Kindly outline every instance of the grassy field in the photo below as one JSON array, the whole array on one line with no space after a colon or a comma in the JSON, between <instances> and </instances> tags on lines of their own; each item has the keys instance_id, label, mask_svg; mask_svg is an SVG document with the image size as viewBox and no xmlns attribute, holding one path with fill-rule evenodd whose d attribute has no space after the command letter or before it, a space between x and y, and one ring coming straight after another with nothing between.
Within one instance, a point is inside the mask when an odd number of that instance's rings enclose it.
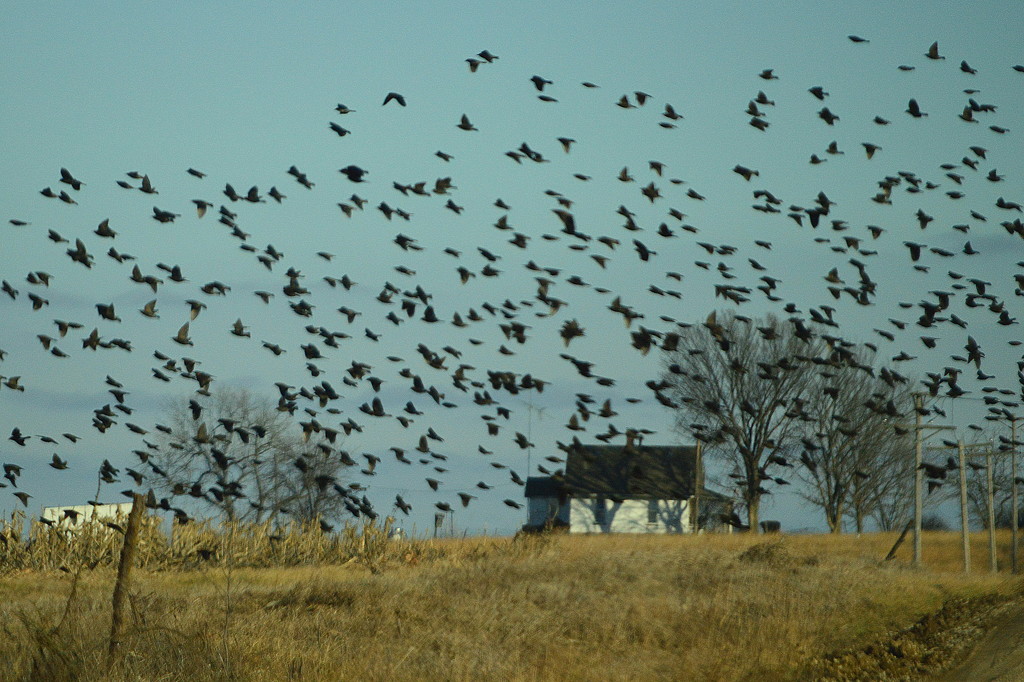
<instances>
[{"instance_id":1,"label":"grassy field","mask_svg":"<svg viewBox=\"0 0 1024 682\"><path fill-rule=\"evenodd\" d=\"M985 536L973 538L975 575L960 575L960 538L954 533L928 533L924 539L925 568L908 568L909 547L902 548L895 562L881 562L896 536L704 536L700 537L554 536L389 542L378 529L325 536L297 529L270 542L243 528L220 534L207 527L175 540L193 548L172 553L151 536L132 585L127 632L112 670L104 671L114 573L107 560L81 550L91 570L69 549L61 557L63 570L40 570L27 565L0 576L1 679L22 680L588 680L686 679L702 680L877 679L878 664L893 678L942 663L949 656L933 635L1016 597L1019 582L1006 574L988 575ZM210 560L196 558L197 545Z\"/></svg>"}]
</instances>

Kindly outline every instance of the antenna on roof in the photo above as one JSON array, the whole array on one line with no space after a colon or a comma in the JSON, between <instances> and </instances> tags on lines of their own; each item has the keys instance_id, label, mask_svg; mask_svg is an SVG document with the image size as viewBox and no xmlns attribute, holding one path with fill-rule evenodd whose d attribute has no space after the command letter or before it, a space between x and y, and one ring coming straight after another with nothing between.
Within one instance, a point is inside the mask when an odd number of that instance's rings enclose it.
<instances>
[{"instance_id":1,"label":"antenna on roof","mask_svg":"<svg viewBox=\"0 0 1024 682\"><path fill-rule=\"evenodd\" d=\"M534 412L536 413L539 421L543 420L547 408L539 407L532 401L519 401L527 407L528 420L527 427L527 438L528 442L527 455L528 459L527 466L527 477L532 473L532 451L533 447L532 434L532 424Z\"/></svg>"}]
</instances>

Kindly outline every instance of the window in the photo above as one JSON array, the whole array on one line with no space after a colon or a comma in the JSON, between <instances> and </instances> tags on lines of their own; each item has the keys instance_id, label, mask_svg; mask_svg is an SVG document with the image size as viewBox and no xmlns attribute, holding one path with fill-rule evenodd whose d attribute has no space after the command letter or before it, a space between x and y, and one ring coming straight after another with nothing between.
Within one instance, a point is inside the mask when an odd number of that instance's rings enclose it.
<instances>
[{"instance_id":1,"label":"window","mask_svg":"<svg viewBox=\"0 0 1024 682\"><path fill-rule=\"evenodd\" d=\"M648 500L647 519L648 524L657 524L659 519L658 512L658 500L654 499Z\"/></svg>"},{"instance_id":2,"label":"window","mask_svg":"<svg viewBox=\"0 0 1024 682\"><path fill-rule=\"evenodd\" d=\"M599 525L604 525L606 522L606 502L604 497L599 496L595 499L594 508L594 515L595 523Z\"/></svg>"}]
</instances>

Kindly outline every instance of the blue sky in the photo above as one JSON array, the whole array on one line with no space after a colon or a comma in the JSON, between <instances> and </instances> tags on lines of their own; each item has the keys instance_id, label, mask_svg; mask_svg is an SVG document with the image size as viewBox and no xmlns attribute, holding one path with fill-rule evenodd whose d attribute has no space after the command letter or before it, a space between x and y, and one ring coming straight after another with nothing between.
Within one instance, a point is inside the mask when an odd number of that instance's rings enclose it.
<instances>
[{"instance_id":1,"label":"blue sky","mask_svg":"<svg viewBox=\"0 0 1024 682\"><path fill-rule=\"evenodd\" d=\"M563 428L577 391L614 399L617 425L651 427L656 442L677 442L670 418L642 384L658 374L658 360L632 352L624 324L606 309L615 295L644 313L648 327L669 328L658 316L693 322L726 303L712 296L720 260L735 269L738 283L754 285L753 257L781 279L780 294L803 309L831 302L847 339L879 343L884 357L905 350L920 357L904 373L940 372L971 334L982 344L993 383L1017 392L1018 326L999 327L990 313L954 304L970 328L942 327L938 349L926 351L910 330L890 345L870 330L916 314L898 307L950 286L949 269L989 281L1012 315L1024 319L1012 279L1024 249L997 224L1019 215L993 206L998 197L1021 202L1019 122L1022 103L1021 15L1001 3L975 3L967 22L961 4L823 3L539 3L481 3L264 3L13 4L0 29L0 128L5 134L0 193L4 221L0 276L22 292L16 302L3 297L0 375L23 375L24 394L0 389L0 433L78 433L83 441L60 450L74 465L61 475L44 466L54 450L34 438L24 449L4 440L0 460L25 465L22 487L34 495L30 508L89 499L98 462L128 463L140 440L121 426L102 436L90 427L91 410L111 401L102 380L110 373L128 385L136 423L158 422L165 403L192 390L184 379L165 385L151 379L152 350L182 354L169 339L187 318L186 299L200 298L210 306L192 325L193 355L223 384L271 392L275 381L310 385L298 345L310 341L280 291L288 266L303 271L318 323L353 335L325 366L335 386L352 359L372 363L389 408L411 398L397 370L407 365L440 386L449 380L423 365L414 347L453 345L484 379L486 368L532 373L553 383L544 393L503 397L514 413L499 438L489 438L470 396L447 387L460 410L429 409L411 429L377 423L344 445L354 453L412 446L429 425L443 435L452 470L440 497L426 489L421 468L405 469L385 460L370 495L385 512L397 491L414 504L418 528L429 525L433 503L486 479L498 487L455 516L462 530L510 532L523 517L500 503L522 491L474 453L479 442L525 476L528 464L510 436L531 430L534 464L572 435ZM531 327L525 346L506 341L493 318L464 330L412 321L395 328L375 298L385 283L431 291L439 316L534 298L536 273L522 267L528 260L562 270L551 293L570 305L549 319L520 304L516 319ZM822 278L832 267L855 279L848 255L831 250L845 234L863 237L878 254L865 260L880 289L873 307L828 300ZM750 210L757 188L767 188L789 204L807 206L824 190L851 228L842 234ZM134 352L81 350L75 331L58 344L71 358L46 355L35 335L54 333L53 318L73 320L134 342ZM569 197L580 231L622 239L618 249L569 250L569 242L542 239L561 230L548 189ZM198 219L192 199L230 205L253 247L273 246L286 255L269 273L211 213ZM131 267L103 256L109 247L135 255L144 274L159 274L156 263L180 264L189 282L163 285L156 295L127 279ZM559 325L572 317L588 329L568 352L596 363L595 372L617 380L611 389L596 387L560 358ZM909 170L941 187L915 196L896 189L892 207L870 203L880 178ZM461 216L443 208L444 197L403 196L391 186L452 177ZM763 510L789 527L821 525L815 514L789 495ZM45 236L49 229L86 242L98 262L86 271ZM229 203L224 184L284 192L284 203ZM666 240L653 234L672 206L700 233ZM762 89L773 101L765 133L749 127L746 106ZM910 268L906 239L955 252L952 259L926 253L927 274ZM982 414L978 400L947 402L950 420L964 428ZM998 108L973 125L957 118L969 97ZM148 174L159 195L116 186L129 170ZM551 162L517 164L504 154L525 142ZM507 243L512 234L492 227L504 213L514 230L532 237L524 251ZM362 387L343 392L345 417L373 395ZM499 277L483 278L479 246L498 255ZM486 48L500 58L471 74L464 60ZM989 150L976 173L960 163L972 144ZM320 278L345 274L359 283L348 294L328 287ZM217 279L233 287L223 299L199 294L198 286ZM354 191L370 201L349 219L338 208ZM372 208L382 201L412 213L412 220L388 219ZM124 322L107 323L96 316L95 303L114 303ZM651 96L647 105L626 110L615 102L639 90ZM730 258L707 255L697 241L738 247ZM658 126L667 102L684 116L673 130ZM352 163L370 171L357 186L336 171ZM54 275L49 289L27 284L25 275L38 269ZM623 230L620 204L635 212L643 233ZM635 237L659 253L643 264L629 245ZM135 311L151 298L159 299L160 320L145 319ZM77 206L39 196L46 186L73 194ZM391 241L399 232L415 239L423 251L404 252ZM78 193L59 182L61 166L86 183ZM252 339L238 339L227 332L237 317L251 327ZM317 185L307 191L285 172L294 164ZM740 311L753 316L776 309L756 297ZM173 224L153 221L153 207L182 214ZM552 81L542 102L529 79L536 74ZM111 241L91 233L104 218L119 235ZM930 116L916 120L904 112L912 96ZM639 192L653 181L665 197L651 204ZM349 326L334 310L341 305L364 313ZM290 348L280 359L260 348L259 339ZM682 300L651 295L649 284L680 291ZM26 303L29 290L51 301L36 313ZM380 104L392 90L406 96L408 107ZM738 164L760 171L749 184L731 170ZM936 218L922 233L913 214L920 209ZM817 115L825 105L841 119L829 127ZM458 284L459 264L479 274L466 285ZM942 163L954 163L965 184L956 186ZM252 295L254 289L278 292L268 306ZM814 85L831 93L823 103L806 92ZM364 327L385 335L378 344L362 336ZM923 56L936 40L944 61ZM332 121L352 131L340 138L327 127ZM1006 178L1000 184L983 180L991 168ZM648 168L651 159L665 163L663 178ZM455 128L464 113L479 130ZM882 147L869 162L861 143ZM573 274L592 286L578 287L563 281ZM577 140L565 155L557 137ZM190 166L208 174L202 181L185 173ZM867 224L887 230L873 242ZM960 71L961 59L979 71L975 76ZM341 102L356 111L343 116L333 110ZM615 179L626 166L637 182ZM587 256L609 255L606 269ZM824 153L834 139L844 155ZM980 254L960 254L967 239ZM771 67L779 80L757 77Z\"/></svg>"}]
</instances>

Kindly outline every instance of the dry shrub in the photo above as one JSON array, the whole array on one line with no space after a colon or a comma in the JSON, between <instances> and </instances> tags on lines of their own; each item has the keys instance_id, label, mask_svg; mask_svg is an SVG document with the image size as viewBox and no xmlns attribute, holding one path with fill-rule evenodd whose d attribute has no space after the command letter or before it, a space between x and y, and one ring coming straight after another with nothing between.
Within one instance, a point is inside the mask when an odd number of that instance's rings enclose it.
<instances>
[{"instance_id":1,"label":"dry shrub","mask_svg":"<svg viewBox=\"0 0 1024 682\"><path fill-rule=\"evenodd\" d=\"M794 560L793 556L786 548L781 541L770 541L753 545L739 554L738 559L742 562L754 564L765 564L774 566L792 564Z\"/></svg>"},{"instance_id":2,"label":"dry shrub","mask_svg":"<svg viewBox=\"0 0 1024 682\"><path fill-rule=\"evenodd\" d=\"M752 545L738 555L737 559L741 562L752 564L764 564L776 568L799 565L818 565L819 557L814 555L798 557L791 552L783 540L772 540Z\"/></svg>"}]
</instances>

